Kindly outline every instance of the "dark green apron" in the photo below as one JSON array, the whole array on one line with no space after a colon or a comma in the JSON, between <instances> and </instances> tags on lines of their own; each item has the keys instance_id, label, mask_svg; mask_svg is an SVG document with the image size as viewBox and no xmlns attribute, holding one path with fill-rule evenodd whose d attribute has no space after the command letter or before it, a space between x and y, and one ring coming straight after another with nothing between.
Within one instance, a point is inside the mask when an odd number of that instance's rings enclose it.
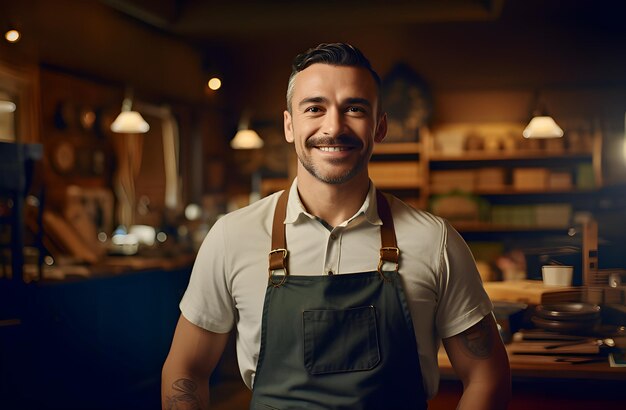
<instances>
[{"instance_id":1,"label":"dark green apron","mask_svg":"<svg viewBox=\"0 0 626 410\"><path fill-rule=\"evenodd\" d=\"M291 275L288 270L284 220L288 195L286 190L280 198L275 211L270 258L270 276L263 309L260 352L255 376L251 409L423 409L427 406L412 322L398 272L399 251L397 247L393 221L387 200L380 192L377 197L379 215L383 223L381 230L381 256L377 271L350 274L314 276ZM383 260L396 264L396 271L382 271ZM284 275L273 274L277 270L284 270Z\"/></svg>"}]
</instances>

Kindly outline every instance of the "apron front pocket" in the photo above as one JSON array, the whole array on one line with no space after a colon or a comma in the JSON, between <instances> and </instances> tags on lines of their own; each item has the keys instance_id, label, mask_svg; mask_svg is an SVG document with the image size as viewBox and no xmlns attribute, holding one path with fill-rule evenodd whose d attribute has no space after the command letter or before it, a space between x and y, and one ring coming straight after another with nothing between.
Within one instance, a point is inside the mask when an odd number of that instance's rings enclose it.
<instances>
[{"instance_id":1,"label":"apron front pocket","mask_svg":"<svg viewBox=\"0 0 626 410\"><path fill-rule=\"evenodd\" d=\"M354 308L337 310L303 310L304 356L304 365L310 375L368 370L374 368L380 361L380 356L376 318L376 312L374 306L367 306Z\"/></svg>"}]
</instances>

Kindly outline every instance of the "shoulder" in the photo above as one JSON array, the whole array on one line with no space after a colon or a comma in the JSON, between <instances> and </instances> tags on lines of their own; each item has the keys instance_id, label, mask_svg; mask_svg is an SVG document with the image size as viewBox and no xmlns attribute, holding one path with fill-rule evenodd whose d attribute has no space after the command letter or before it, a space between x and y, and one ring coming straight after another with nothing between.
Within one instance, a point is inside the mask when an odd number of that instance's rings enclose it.
<instances>
[{"instance_id":1,"label":"shoulder","mask_svg":"<svg viewBox=\"0 0 626 410\"><path fill-rule=\"evenodd\" d=\"M389 199L395 226L401 229L407 227L434 234L438 233L445 236L448 226L444 219L429 212L422 210L416 209L394 196L388 194L387 198Z\"/></svg>"},{"instance_id":2,"label":"shoulder","mask_svg":"<svg viewBox=\"0 0 626 410\"><path fill-rule=\"evenodd\" d=\"M208 260L213 264L222 263L225 268L234 266L243 260L247 261L258 254L262 254L270 247L271 229L275 206L280 193L276 193L257 201L252 204L229 213L219 218L212 227L203 241L198 253L197 259L202 261L201 265L206 267L211 266L216 269L218 265L208 265ZM241 255L246 255L242 260Z\"/></svg>"}]
</instances>

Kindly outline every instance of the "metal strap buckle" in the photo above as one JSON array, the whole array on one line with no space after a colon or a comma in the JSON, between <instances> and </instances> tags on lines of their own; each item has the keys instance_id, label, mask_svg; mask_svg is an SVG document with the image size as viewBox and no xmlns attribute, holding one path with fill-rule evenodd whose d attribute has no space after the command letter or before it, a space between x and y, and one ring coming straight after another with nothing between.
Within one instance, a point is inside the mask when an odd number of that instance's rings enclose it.
<instances>
[{"instance_id":1,"label":"metal strap buckle","mask_svg":"<svg viewBox=\"0 0 626 410\"><path fill-rule=\"evenodd\" d=\"M269 281L272 286L277 287L281 286L285 281L288 274L288 270L285 261L288 253L287 249L281 248L275 249L270 251L269 253L270 265L268 269ZM282 267L284 271L284 274L279 282L274 279L274 272L275 270L271 268L271 260L272 254L278 253L282 252Z\"/></svg>"},{"instance_id":2,"label":"metal strap buckle","mask_svg":"<svg viewBox=\"0 0 626 410\"><path fill-rule=\"evenodd\" d=\"M384 274L382 270L383 264L385 261L383 258L383 253L386 251L394 251L396 255L396 259L395 261L391 261L387 260L388 262L392 262L395 263L395 272L398 272L399 268L399 258L400 252L399 248L395 247L383 247L380 249L381 253L378 265L377 270L383 279L388 280L389 280Z\"/></svg>"}]
</instances>

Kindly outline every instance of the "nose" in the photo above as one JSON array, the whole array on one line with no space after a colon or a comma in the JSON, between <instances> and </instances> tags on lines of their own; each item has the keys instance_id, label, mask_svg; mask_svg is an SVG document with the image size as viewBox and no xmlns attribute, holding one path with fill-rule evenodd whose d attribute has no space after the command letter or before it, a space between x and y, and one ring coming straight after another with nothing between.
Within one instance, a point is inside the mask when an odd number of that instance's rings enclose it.
<instances>
[{"instance_id":1,"label":"nose","mask_svg":"<svg viewBox=\"0 0 626 410\"><path fill-rule=\"evenodd\" d=\"M329 109L324 117L324 121L322 127L322 133L327 136L334 137L339 135L343 133L344 123L343 118L340 111L336 109Z\"/></svg>"}]
</instances>

